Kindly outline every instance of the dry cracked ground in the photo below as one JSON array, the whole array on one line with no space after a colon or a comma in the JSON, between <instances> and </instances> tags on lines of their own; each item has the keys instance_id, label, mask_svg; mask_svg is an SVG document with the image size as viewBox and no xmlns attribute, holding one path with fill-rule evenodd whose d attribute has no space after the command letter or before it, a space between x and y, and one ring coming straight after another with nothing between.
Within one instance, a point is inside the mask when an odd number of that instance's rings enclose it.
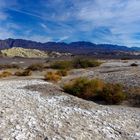
<instances>
[{"instance_id":1,"label":"dry cracked ground","mask_svg":"<svg viewBox=\"0 0 140 140\"><path fill-rule=\"evenodd\" d=\"M41 140L45 139L54 140L86 140L84 139L91 140L95 139L108 140L126 140L136 140L140 139L140 110L136 108L116 107L111 107L98 105L92 102L84 101L75 97L69 96L64 93L56 86L50 84L46 82L37 80L14 80L10 81L4 80L0 82L1 93L0 104L0 138L3 140ZM41 90L46 88L49 94L44 96ZM37 86L35 85L40 85L37 92Z\"/></svg>"},{"instance_id":2,"label":"dry cracked ground","mask_svg":"<svg viewBox=\"0 0 140 140\"><path fill-rule=\"evenodd\" d=\"M140 140L140 109L138 108L127 107L119 106L107 106L99 105L93 102L83 100L73 96L71 96L63 92L59 86L46 82L42 80L32 79L33 80L25 79L15 79L11 80L0 80L0 139L3 140ZM102 66L105 72L105 68L109 67L110 63ZM124 78L124 76L119 79L121 81ZM99 70L97 68L96 72L97 74ZM63 80L69 79L69 76ZM135 81L140 80L138 79L134 79ZM88 75L90 78L90 73Z\"/></svg>"}]
</instances>

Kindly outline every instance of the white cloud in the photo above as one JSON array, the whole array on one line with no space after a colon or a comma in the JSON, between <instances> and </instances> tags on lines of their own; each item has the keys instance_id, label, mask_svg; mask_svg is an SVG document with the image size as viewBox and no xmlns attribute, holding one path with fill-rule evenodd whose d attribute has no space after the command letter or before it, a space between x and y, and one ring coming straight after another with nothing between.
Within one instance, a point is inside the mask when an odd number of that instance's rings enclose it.
<instances>
[{"instance_id":1,"label":"white cloud","mask_svg":"<svg viewBox=\"0 0 140 140\"><path fill-rule=\"evenodd\" d=\"M73 38L73 40L84 33L85 37L89 35L90 41L94 41L100 43L114 43L126 45L131 46L131 45L140 44L139 40L131 37L133 35L140 32L140 26L139 28L140 20L140 13L139 15L140 7L140 0L55 0L39 1L42 3L41 10L33 9L23 9L23 5L19 6L17 1L15 0L10 1L6 0L0 0L0 20L6 20L8 17L7 13L5 13L3 9L6 8L13 10L20 13L26 14L32 16L41 20L39 26L43 28L45 33L46 32L54 38L38 35L34 35L30 37L39 41L49 41L59 37L59 41L64 41ZM18 29L18 25L13 24L5 26L7 30L13 27ZM103 27L107 29L111 32L108 34L99 30ZM57 23L56 28L49 27L51 26L51 22ZM95 33L99 36L96 39L94 35L92 35L96 29L100 29ZM48 25L47 21L51 21Z\"/></svg>"},{"instance_id":2,"label":"white cloud","mask_svg":"<svg viewBox=\"0 0 140 140\"><path fill-rule=\"evenodd\" d=\"M44 29L46 30L44 31L51 31L47 25L48 24L42 23L40 23L40 26Z\"/></svg>"},{"instance_id":3,"label":"white cloud","mask_svg":"<svg viewBox=\"0 0 140 140\"><path fill-rule=\"evenodd\" d=\"M30 36L22 36L20 37L28 40L31 40L39 42L45 42L43 43L50 41L52 41L52 38L47 36L41 35L35 35L37 34Z\"/></svg>"},{"instance_id":4,"label":"white cloud","mask_svg":"<svg viewBox=\"0 0 140 140\"><path fill-rule=\"evenodd\" d=\"M68 36L62 36L64 37L60 37L59 41L58 39L57 42L61 42L66 40L70 37Z\"/></svg>"}]
</instances>

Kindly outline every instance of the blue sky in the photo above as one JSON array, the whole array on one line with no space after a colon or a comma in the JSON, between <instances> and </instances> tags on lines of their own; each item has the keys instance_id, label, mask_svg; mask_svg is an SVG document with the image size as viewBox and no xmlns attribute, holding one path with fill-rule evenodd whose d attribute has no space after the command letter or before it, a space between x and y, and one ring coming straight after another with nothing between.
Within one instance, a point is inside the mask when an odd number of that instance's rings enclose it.
<instances>
[{"instance_id":1,"label":"blue sky","mask_svg":"<svg viewBox=\"0 0 140 140\"><path fill-rule=\"evenodd\" d=\"M62 41L67 42L84 40L82 41L90 41L96 43L103 43L123 45L132 46L140 46L140 0L0 0L0 39L13 38L18 38L29 39L42 42L53 41Z\"/></svg>"}]
</instances>

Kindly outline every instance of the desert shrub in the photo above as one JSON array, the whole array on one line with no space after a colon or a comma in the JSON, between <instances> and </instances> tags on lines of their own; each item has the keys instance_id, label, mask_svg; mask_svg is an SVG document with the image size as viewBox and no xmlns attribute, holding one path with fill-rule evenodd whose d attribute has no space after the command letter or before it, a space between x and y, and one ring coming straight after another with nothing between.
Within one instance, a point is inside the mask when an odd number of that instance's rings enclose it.
<instances>
[{"instance_id":1,"label":"desert shrub","mask_svg":"<svg viewBox=\"0 0 140 140\"><path fill-rule=\"evenodd\" d=\"M44 65L41 63L37 63L30 65L27 69L27 70L36 71L42 71L44 69Z\"/></svg>"},{"instance_id":2,"label":"desert shrub","mask_svg":"<svg viewBox=\"0 0 140 140\"><path fill-rule=\"evenodd\" d=\"M57 71L57 74L61 76L67 76L68 75L68 71L64 69L65 70L61 70Z\"/></svg>"},{"instance_id":3,"label":"desert shrub","mask_svg":"<svg viewBox=\"0 0 140 140\"><path fill-rule=\"evenodd\" d=\"M122 102L126 97L125 92L124 94L123 89L121 85L119 84L114 84L106 83L102 90L99 92L98 93L98 97L103 100L108 104L117 104Z\"/></svg>"},{"instance_id":4,"label":"desert shrub","mask_svg":"<svg viewBox=\"0 0 140 140\"><path fill-rule=\"evenodd\" d=\"M58 72L47 72L44 77L45 77L44 80L57 82L57 81L61 80L61 76L58 74L56 73Z\"/></svg>"},{"instance_id":5,"label":"desert shrub","mask_svg":"<svg viewBox=\"0 0 140 140\"><path fill-rule=\"evenodd\" d=\"M19 71L15 72L15 75L18 76L31 76L32 74L31 70L27 70L27 69L21 72L22 71Z\"/></svg>"},{"instance_id":6,"label":"desert shrub","mask_svg":"<svg viewBox=\"0 0 140 140\"><path fill-rule=\"evenodd\" d=\"M2 71L4 72L0 73L0 78L4 78L7 77L12 76L12 73L7 71Z\"/></svg>"},{"instance_id":7,"label":"desert shrub","mask_svg":"<svg viewBox=\"0 0 140 140\"><path fill-rule=\"evenodd\" d=\"M73 67L76 68L82 68L95 67L100 65L101 63L96 60L86 59L78 59L80 58L73 60Z\"/></svg>"},{"instance_id":8,"label":"desert shrub","mask_svg":"<svg viewBox=\"0 0 140 140\"><path fill-rule=\"evenodd\" d=\"M97 99L106 102L108 104L117 104L121 102L125 99L125 94L121 85L117 84L112 84L106 83L101 80L97 79L89 80L86 78L78 78L68 83L63 86L64 91L75 96L77 96L84 99L93 100Z\"/></svg>"},{"instance_id":9,"label":"desert shrub","mask_svg":"<svg viewBox=\"0 0 140 140\"><path fill-rule=\"evenodd\" d=\"M93 80L89 80L86 78L78 78L74 80L69 83L64 85L63 87L64 91L76 96L80 97L81 98L88 99L93 97L96 96L97 92L98 92L103 89L104 84L101 80L97 79Z\"/></svg>"},{"instance_id":10,"label":"desert shrub","mask_svg":"<svg viewBox=\"0 0 140 140\"><path fill-rule=\"evenodd\" d=\"M133 63L129 66L138 66L138 64L134 63Z\"/></svg>"},{"instance_id":11,"label":"desert shrub","mask_svg":"<svg viewBox=\"0 0 140 140\"><path fill-rule=\"evenodd\" d=\"M15 64L0 64L0 69L9 69L13 68L14 69L19 69L21 67L19 65Z\"/></svg>"},{"instance_id":12,"label":"desert shrub","mask_svg":"<svg viewBox=\"0 0 140 140\"><path fill-rule=\"evenodd\" d=\"M69 69L67 70L74 68L82 68L95 67L100 65L101 63L96 60L84 59L75 59L71 61L57 61L51 64L50 67L54 69Z\"/></svg>"},{"instance_id":13,"label":"desert shrub","mask_svg":"<svg viewBox=\"0 0 140 140\"><path fill-rule=\"evenodd\" d=\"M53 62L50 66L51 68L56 69L71 69L72 67L72 62L70 61L55 61L57 62Z\"/></svg>"}]
</instances>

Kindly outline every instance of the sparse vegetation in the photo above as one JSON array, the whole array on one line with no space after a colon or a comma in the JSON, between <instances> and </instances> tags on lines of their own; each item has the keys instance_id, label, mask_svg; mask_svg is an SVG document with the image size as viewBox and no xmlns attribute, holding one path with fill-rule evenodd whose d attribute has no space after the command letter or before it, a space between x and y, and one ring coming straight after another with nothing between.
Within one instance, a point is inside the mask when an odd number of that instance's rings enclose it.
<instances>
[{"instance_id":1,"label":"sparse vegetation","mask_svg":"<svg viewBox=\"0 0 140 140\"><path fill-rule=\"evenodd\" d=\"M101 63L96 60L87 59L83 59L77 58L79 59L75 59L72 63L73 63L73 68L82 68L95 67L99 66Z\"/></svg>"},{"instance_id":2,"label":"sparse vegetation","mask_svg":"<svg viewBox=\"0 0 140 140\"><path fill-rule=\"evenodd\" d=\"M123 89L121 85L119 84L114 84L106 83L102 90L98 92L98 95L96 96L100 97L98 98L106 101L106 103L111 104L117 104L122 102L126 97L125 92L124 94Z\"/></svg>"},{"instance_id":3,"label":"sparse vegetation","mask_svg":"<svg viewBox=\"0 0 140 140\"><path fill-rule=\"evenodd\" d=\"M4 78L7 77L12 76L12 73L7 71L4 71L0 73L0 78Z\"/></svg>"},{"instance_id":4,"label":"sparse vegetation","mask_svg":"<svg viewBox=\"0 0 140 140\"><path fill-rule=\"evenodd\" d=\"M47 72L44 77L44 80L48 81L52 81L56 82L60 80L61 80L61 76L56 72Z\"/></svg>"},{"instance_id":5,"label":"sparse vegetation","mask_svg":"<svg viewBox=\"0 0 140 140\"><path fill-rule=\"evenodd\" d=\"M19 69L21 67L19 65L15 64L0 64L0 69L13 69L11 68L15 69Z\"/></svg>"},{"instance_id":6,"label":"sparse vegetation","mask_svg":"<svg viewBox=\"0 0 140 140\"><path fill-rule=\"evenodd\" d=\"M78 68L82 68L95 67L100 65L102 63L97 61L98 60L85 59L81 59L80 58L70 61L57 61L53 63L52 63L50 67L54 69L67 69Z\"/></svg>"},{"instance_id":7,"label":"sparse vegetation","mask_svg":"<svg viewBox=\"0 0 140 140\"><path fill-rule=\"evenodd\" d=\"M37 63L30 65L27 69L27 70L36 71L42 71L44 69L44 65L41 63Z\"/></svg>"},{"instance_id":8,"label":"sparse vegetation","mask_svg":"<svg viewBox=\"0 0 140 140\"><path fill-rule=\"evenodd\" d=\"M101 100L107 103L108 104L117 104L121 102L125 99L125 94L121 85L117 84L110 84L106 83L101 80L97 79L89 80L86 78L78 78L63 86L64 91L71 94L79 97L85 99L92 100L96 99Z\"/></svg>"},{"instance_id":9,"label":"sparse vegetation","mask_svg":"<svg viewBox=\"0 0 140 140\"><path fill-rule=\"evenodd\" d=\"M18 71L14 74L17 76L31 76L32 74L31 70L26 70L28 69L25 70L21 72L22 71Z\"/></svg>"}]
</instances>

